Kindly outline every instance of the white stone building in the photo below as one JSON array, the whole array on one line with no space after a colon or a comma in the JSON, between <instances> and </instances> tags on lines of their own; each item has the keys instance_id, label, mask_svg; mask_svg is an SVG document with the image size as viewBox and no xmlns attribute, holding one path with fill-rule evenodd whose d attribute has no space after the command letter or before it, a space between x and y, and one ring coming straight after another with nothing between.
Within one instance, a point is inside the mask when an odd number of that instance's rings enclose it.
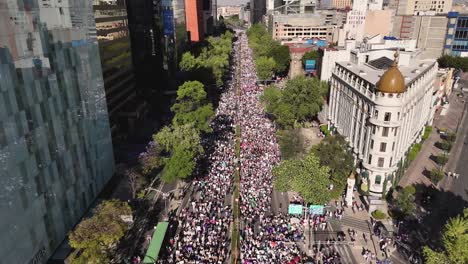
<instances>
[{"instance_id":1,"label":"white stone building","mask_svg":"<svg viewBox=\"0 0 468 264\"><path fill-rule=\"evenodd\" d=\"M381 195L400 179L394 176L398 168L406 158L406 154L412 145L419 140L425 125L430 124L433 117L432 92L438 66L434 60L399 60L396 52L394 62L390 59L391 55L387 53L380 58L368 61L363 61L356 58L351 58L350 62L337 62L331 78L330 104L329 111L329 129L345 136L356 158L363 184L363 189L368 189L371 195Z\"/></svg>"}]
</instances>

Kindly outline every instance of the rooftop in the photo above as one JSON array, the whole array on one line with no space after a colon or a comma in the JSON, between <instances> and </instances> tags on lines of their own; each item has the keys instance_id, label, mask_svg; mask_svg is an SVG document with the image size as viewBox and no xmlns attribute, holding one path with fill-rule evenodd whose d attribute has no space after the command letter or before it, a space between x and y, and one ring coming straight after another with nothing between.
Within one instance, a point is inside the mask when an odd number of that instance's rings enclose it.
<instances>
[{"instance_id":1,"label":"rooftop","mask_svg":"<svg viewBox=\"0 0 468 264\"><path fill-rule=\"evenodd\" d=\"M379 81L381 77L384 73L386 69L380 69L371 65L366 63L359 65L352 62L338 62L336 63L350 71L356 75L360 76L361 78L374 85ZM427 70L432 67L435 62L434 60L412 60L410 65L399 65L398 68L401 72L404 77L405 81L405 85L408 85L419 76ZM385 61L387 60L381 58L371 61L370 63L380 60Z\"/></svg>"}]
</instances>

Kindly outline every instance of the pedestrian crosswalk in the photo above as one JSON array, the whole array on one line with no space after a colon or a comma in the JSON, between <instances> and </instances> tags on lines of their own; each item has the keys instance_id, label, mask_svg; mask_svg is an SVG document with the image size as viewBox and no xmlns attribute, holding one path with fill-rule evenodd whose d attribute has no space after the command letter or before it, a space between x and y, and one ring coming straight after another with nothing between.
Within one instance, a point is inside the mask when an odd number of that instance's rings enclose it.
<instances>
[{"instance_id":1,"label":"pedestrian crosswalk","mask_svg":"<svg viewBox=\"0 0 468 264\"><path fill-rule=\"evenodd\" d=\"M335 245L334 247L336 251L340 254L342 261L342 263L358 263L354 257L351 251L351 249L349 245Z\"/></svg>"},{"instance_id":2,"label":"pedestrian crosswalk","mask_svg":"<svg viewBox=\"0 0 468 264\"><path fill-rule=\"evenodd\" d=\"M333 224L338 225L340 225L343 231L345 231L347 227L348 228L354 229L354 230L367 233L370 233L369 226L368 228L368 223L364 220L360 219L350 216L345 216L340 220L332 219L331 221L336 222Z\"/></svg>"}]
</instances>

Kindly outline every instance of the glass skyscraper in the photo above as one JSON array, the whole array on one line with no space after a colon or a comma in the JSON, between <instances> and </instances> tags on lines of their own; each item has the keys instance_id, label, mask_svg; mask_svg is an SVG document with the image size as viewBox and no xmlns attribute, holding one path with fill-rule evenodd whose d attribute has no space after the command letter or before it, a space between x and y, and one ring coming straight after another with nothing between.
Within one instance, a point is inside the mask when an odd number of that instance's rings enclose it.
<instances>
[{"instance_id":1,"label":"glass skyscraper","mask_svg":"<svg viewBox=\"0 0 468 264\"><path fill-rule=\"evenodd\" d=\"M114 168L111 139L98 44L91 0L0 0L0 246L1 263L44 263L79 220L113 174Z\"/></svg>"}]
</instances>

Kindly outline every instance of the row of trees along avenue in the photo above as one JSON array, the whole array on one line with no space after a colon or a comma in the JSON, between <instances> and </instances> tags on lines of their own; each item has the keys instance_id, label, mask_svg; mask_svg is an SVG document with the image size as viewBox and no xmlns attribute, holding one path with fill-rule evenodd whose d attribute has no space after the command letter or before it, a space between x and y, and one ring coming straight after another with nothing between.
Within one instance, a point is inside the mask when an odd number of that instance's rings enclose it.
<instances>
[{"instance_id":1,"label":"row of trees along avenue","mask_svg":"<svg viewBox=\"0 0 468 264\"><path fill-rule=\"evenodd\" d=\"M211 99L209 95L210 89L212 95L219 91L219 87L223 85L223 79L230 63L230 57L234 33L227 31L219 37L209 37L197 56L189 52L184 54L180 63L180 68L187 73L192 80L187 81L178 88L176 100L171 110L174 115L171 125L165 127L153 136L153 141L149 144L146 152L142 154L140 160L143 173L150 174L162 169L161 179L165 182L171 182L179 178L185 179L191 176L196 168L197 162L203 155L202 137L212 132L209 123L214 114L215 95Z\"/></svg>"},{"instance_id":2,"label":"row of trees along avenue","mask_svg":"<svg viewBox=\"0 0 468 264\"><path fill-rule=\"evenodd\" d=\"M333 198L338 198L345 188L347 178L353 170L353 159L352 154L348 152L346 142L343 137L339 136L328 137L319 144L313 147L309 152L305 153L304 139L299 128L316 119L317 115L321 110L328 94L328 84L316 78L312 78L301 76L289 80L285 83L284 88L279 88L274 85L266 87L261 99L266 111L279 129L277 134L282 156L282 162L273 169L275 188L279 191L294 191L300 193L308 204L324 204ZM256 65L258 78L262 80L268 80L274 74L282 74L288 71L290 60L289 48L271 39L271 36L262 25L253 25L248 31L249 44L253 51ZM307 53L306 58L313 59L319 59L319 55L316 51Z\"/></svg>"},{"instance_id":3,"label":"row of trees along avenue","mask_svg":"<svg viewBox=\"0 0 468 264\"><path fill-rule=\"evenodd\" d=\"M253 24L247 32L250 47L252 48L257 71L257 75L260 80L270 80L273 74L282 75L286 74L288 72L291 58L290 55L289 47L281 45L281 43L272 39L271 35L262 24Z\"/></svg>"}]
</instances>

